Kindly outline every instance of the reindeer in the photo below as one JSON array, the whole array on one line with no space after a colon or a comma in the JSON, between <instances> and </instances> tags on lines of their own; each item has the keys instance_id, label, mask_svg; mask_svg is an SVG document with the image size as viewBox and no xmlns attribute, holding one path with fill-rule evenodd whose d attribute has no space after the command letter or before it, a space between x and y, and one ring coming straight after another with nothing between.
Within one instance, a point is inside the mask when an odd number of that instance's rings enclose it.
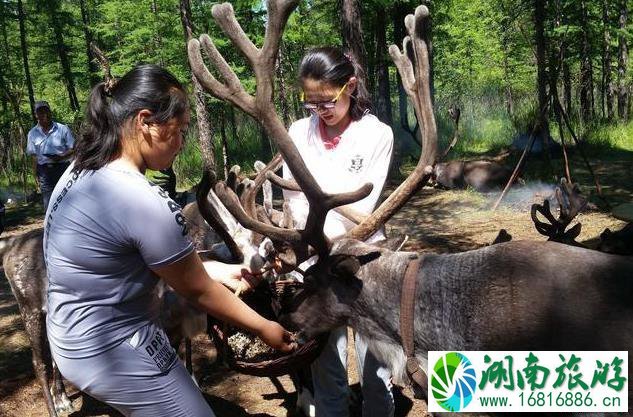
<instances>
[{"instance_id":1,"label":"reindeer","mask_svg":"<svg viewBox=\"0 0 633 417\"><path fill-rule=\"evenodd\" d=\"M531 208L531 217L538 232L548 237L548 241L553 241L586 248L585 244L575 241L581 231L581 222L567 229L576 216L586 208L588 201L581 194L577 184L571 184L562 178L561 184L556 187L555 196L559 206L559 215L557 219L551 211L549 200L544 200L543 204L533 204ZM621 229L614 232L607 228L600 234L596 249L602 252L621 255L633 255L633 225L629 223ZM538 214L540 213L547 222L540 221Z\"/></svg>"},{"instance_id":2,"label":"reindeer","mask_svg":"<svg viewBox=\"0 0 633 417\"><path fill-rule=\"evenodd\" d=\"M463 189L470 187L481 192L487 192L497 188L503 187L508 181L512 173L511 169L494 160L470 160L469 161L457 160L436 163L433 168L433 173L430 180L431 184L439 188L448 189ZM444 160L450 151L457 143L459 136L459 122L461 114L460 108L452 105L449 109L449 115L455 126L453 139L438 160Z\"/></svg>"},{"instance_id":3,"label":"reindeer","mask_svg":"<svg viewBox=\"0 0 633 417\"><path fill-rule=\"evenodd\" d=\"M51 356L46 331L45 317L46 313L46 296L48 285L42 245L43 229L37 229L15 237L0 240L0 260L4 269L4 273L8 280L19 307L20 314L31 345L34 372L43 392L49 416L55 417L60 413L72 411L72 405L66 394L62 378ZM52 378L53 384L49 384Z\"/></svg>"},{"instance_id":4,"label":"reindeer","mask_svg":"<svg viewBox=\"0 0 633 417\"><path fill-rule=\"evenodd\" d=\"M258 48L249 40L237 22L231 5L227 3L212 6L212 16L253 69L257 80L256 95L249 95L208 36L188 41L191 69L205 90L217 98L230 102L259 121L278 147L297 184L286 183L269 170L262 170L256 182L265 177L283 187L299 187L309 200L310 209L304 229L291 229L259 219L255 207L241 201L224 182L216 182L215 191L232 215L245 227L270 238L286 268L291 269L315 253L319 261L305 272L304 285L284 312L282 322L299 330L306 339L347 323L369 340L372 352L390 366L397 379L422 381L420 377L427 368L427 351L432 350L629 350L633 342L633 259L551 242L506 242L458 254L395 252L362 242L390 218L431 176L437 153L437 133L429 87L428 37L429 11L424 5L404 19L408 34L404 41L402 53L395 45L389 49L423 130L423 150L414 171L377 209L339 240L331 242L323 234L323 225L328 211L364 198L372 189L371 183L348 193L330 194L323 191L307 169L275 110L272 99L274 66L281 36L289 14L298 4L297 0L269 0L266 33L262 47ZM218 80L206 66L202 58L202 47L223 81Z\"/></svg>"},{"instance_id":5,"label":"reindeer","mask_svg":"<svg viewBox=\"0 0 633 417\"><path fill-rule=\"evenodd\" d=\"M577 184L571 184L562 178L560 185L555 188L555 196L559 206L559 215L556 219L551 211L549 200L545 199L543 204L533 204L531 208L531 217L538 232L543 235L548 237L548 241L553 241L580 247L586 247L575 240L580 234L582 225L578 222L568 230L566 230L572 221L587 205L588 201L581 195ZM548 223L541 221L538 216L539 212L544 217Z\"/></svg>"},{"instance_id":6,"label":"reindeer","mask_svg":"<svg viewBox=\"0 0 633 417\"><path fill-rule=\"evenodd\" d=\"M603 231L600 236L600 241L598 249L603 252L622 255L633 255L633 223L627 223L624 227L616 231L612 231L608 228Z\"/></svg>"}]
</instances>

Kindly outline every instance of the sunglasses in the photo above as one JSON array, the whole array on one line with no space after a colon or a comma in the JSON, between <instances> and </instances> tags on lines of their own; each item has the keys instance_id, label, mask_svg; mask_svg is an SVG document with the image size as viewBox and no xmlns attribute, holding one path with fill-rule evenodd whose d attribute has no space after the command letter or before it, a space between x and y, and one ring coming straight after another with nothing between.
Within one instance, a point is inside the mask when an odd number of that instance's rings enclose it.
<instances>
[{"instance_id":1,"label":"sunglasses","mask_svg":"<svg viewBox=\"0 0 633 417\"><path fill-rule=\"evenodd\" d=\"M319 102L318 103L312 102L305 102L304 99L305 97L304 92L301 92L300 99L302 102L304 108L310 111L315 111L318 109L333 109L336 105L338 100L347 87L348 83L345 83L342 88L341 88L333 99L329 101Z\"/></svg>"}]
</instances>

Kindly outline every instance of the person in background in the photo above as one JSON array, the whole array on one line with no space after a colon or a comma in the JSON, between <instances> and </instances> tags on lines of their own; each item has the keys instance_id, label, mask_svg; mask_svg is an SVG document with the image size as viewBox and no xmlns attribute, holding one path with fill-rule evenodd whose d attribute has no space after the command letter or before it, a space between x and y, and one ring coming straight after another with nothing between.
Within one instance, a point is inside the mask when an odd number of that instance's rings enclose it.
<instances>
[{"instance_id":1,"label":"person in background","mask_svg":"<svg viewBox=\"0 0 633 417\"><path fill-rule=\"evenodd\" d=\"M68 126L57 122L53 121L50 106L46 101L36 101L35 106L35 112L37 123L28 133L26 153L33 156L33 164L35 177L42 196L45 212L48 206L52 191L61 176L69 165L73 150L75 140Z\"/></svg>"},{"instance_id":2,"label":"person in background","mask_svg":"<svg viewBox=\"0 0 633 417\"><path fill-rule=\"evenodd\" d=\"M302 90L303 105L312 114L308 117L294 122L289 129L289 133L309 170L323 190L328 193L340 193L354 191L366 183L371 183L375 186L369 196L344 208L356 218L369 215L375 208L388 175L393 146L393 134L390 128L368 112L371 104L367 90L356 76L358 69L349 57L334 47L323 47L309 51L302 59L299 70L299 80ZM349 393L347 375L347 327L343 326L332 331L328 343L312 366L316 417L344 417L349 415ZM364 417L389 417L394 415L394 403L389 370L368 351L366 340L355 334L355 343L363 397L362 413ZM304 193L284 189L284 199L288 200L297 227L304 226L310 208ZM337 211L329 211L324 227L325 235L332 240L339 237L354 227L355 223ZM386 238L381 229L367 240L371 243ZM292 179L292 174L284 164L283 173L285 179ZM300 266L304 270L315 261L314 257Z\"/></svg>"}]
</instances>

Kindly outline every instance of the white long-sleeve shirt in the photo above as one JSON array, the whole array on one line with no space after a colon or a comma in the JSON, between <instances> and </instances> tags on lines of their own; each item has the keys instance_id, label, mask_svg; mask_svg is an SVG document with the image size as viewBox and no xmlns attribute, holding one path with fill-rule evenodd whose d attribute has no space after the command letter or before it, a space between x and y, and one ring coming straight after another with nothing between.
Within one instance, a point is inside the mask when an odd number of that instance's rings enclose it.
<instances>
[{"instance_id":1,"label":"white long-sleeve shirt","mask_svg":"<svg viewBox=\"0 0 633 417\"><path fill-rule=\"evenodd\" d=\"M349 207L367 216L373 211L378 201L388 173L393 147L393 132L389 126L381 122L373 115L367 114L357 121L353 121L343 133L339 143L334 149L326 150L320 135L318 125L319 117L313 116L299 120L290 126L289 133L298 149L306 165L322 189L328 193L338 193L354 191L369 182L374 186L372 192L365 198L350 205ZM284 190L284 197L289 203L297 227L304 227L309 207L305 194L299 192ZM331 239L341 236L354 227L354 223L337 212L330 211L326 219L324 230L327 237ZM293 179L292 173L284 162L283 177L287 179ZM380 231L369 238L368 242L376 241L384 238L384 234Z\"/></svg>"}]
</instances>

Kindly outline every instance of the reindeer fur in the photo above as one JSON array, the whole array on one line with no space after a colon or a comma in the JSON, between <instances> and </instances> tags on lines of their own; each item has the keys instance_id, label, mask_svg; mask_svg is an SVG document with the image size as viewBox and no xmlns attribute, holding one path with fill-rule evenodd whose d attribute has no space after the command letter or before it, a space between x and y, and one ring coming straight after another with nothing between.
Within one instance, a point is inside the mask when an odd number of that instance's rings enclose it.
<instances>
[{"instance_id":1,"label":"reindeer fur","mask_svg":"<svg viewBox=\"0 0 633 417\"><path fill-rule=\"evenodd\" d=\"M31 344L34 372L43 392L49 415L55 417L60 413L72 411L72 405L66 394L61 376L51 357L46 331L46 298L48 283L44 260L42 243L43 233L42 228L14 237L0 240L0 257L5 273L17 302L24 325ZM53 380L52 387L49 383L51 376Z\"/></svg>"}]
</instances>

